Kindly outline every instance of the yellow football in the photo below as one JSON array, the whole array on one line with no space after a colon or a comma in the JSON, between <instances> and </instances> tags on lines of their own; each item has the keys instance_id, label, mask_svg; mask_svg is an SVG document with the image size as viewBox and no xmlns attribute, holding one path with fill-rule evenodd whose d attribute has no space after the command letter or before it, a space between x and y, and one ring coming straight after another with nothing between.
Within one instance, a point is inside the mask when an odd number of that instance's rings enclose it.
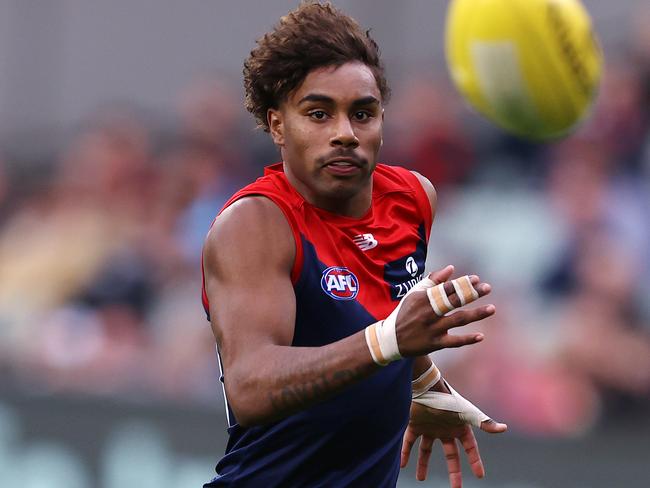
<instances>
[{"instance_id":1,"label":"yellow football","mask_svg":"<svg viewBox=\"0 0 650 488\"><path fill-rule=\"evenodd\" d=\"M522 137L539 141L558 138L569 134L588 113L595 100L602 72L603 57L587 11L579 0L451 0L446 19L446 57L452 81L468 102L477 110L506 130Z\"/></svg>"}]
</instances>

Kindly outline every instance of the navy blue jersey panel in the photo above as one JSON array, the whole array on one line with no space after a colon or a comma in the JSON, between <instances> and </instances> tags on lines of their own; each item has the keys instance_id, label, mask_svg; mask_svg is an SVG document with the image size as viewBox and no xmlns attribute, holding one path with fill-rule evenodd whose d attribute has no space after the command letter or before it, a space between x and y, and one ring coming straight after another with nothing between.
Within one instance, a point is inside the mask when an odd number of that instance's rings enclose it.
<instances>
[{"instance_id":1,"label":"navy blue jersey panel","mask_svg":"<svg viewBox=\"0 0 650 488\"><path fill-rule=\"evenodd\" d=\"M411 360L401 360L382 368L368 378L348 388L336 396L298 413L268 425L244 428L236 424L229 429L230 437L226 453L217 466L218 477L204 486L212 488L228 486L256 487L394 487L399 473L399 455L403 432L407 424L411 397ZM301 276L295 287L296 295L296 326L292 345L296 347L320 346L334 342L357 332L376 321L357 300L334 300L321 289L321 276L328 267L318 259L313 245L303 238L304 264Z\"/></svg>"},{"instance_id":2,"label":"navy blue jersey panel","mask_svg":"<svg viewBox=\"0 0 650 488\"><path fill-rule=\"evenodd\" d=\"M328 267L318 259L314 246L303 237L302 241L303 251L303 266L301 276L295 286L296 302L296 322L292 346L320 346L338 341L363 329L368 325L375 322L380 318L373 317L357 300L334 300L321 289L321 282L323 273Z\"/></svg>"},{"instance_id":3,"label":"navy blue jersey panel","mask_svg":"<svg viewBox=\"0 0 650 488\"><path fill-rule=\"evenodd\" d=\"M415 252L399 259L386 263L384 267L384 279L390 287L392 300L397 301L401 300L412 287L423 278L425 267L427 248L424 224L421 224L418 229L421 239L418 241Z\"/></svg>"}]
</instances>

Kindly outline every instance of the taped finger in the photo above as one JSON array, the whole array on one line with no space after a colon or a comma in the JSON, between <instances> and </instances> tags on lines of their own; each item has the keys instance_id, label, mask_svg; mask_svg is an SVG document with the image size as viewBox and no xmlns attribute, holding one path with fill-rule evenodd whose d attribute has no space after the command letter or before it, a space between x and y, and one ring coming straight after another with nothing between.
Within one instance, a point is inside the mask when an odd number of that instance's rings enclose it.
<instances>
[{"instance_id":1,"label":"taped finger","mask_svg":"<svg viewBox=\"0 0 650 488\"><path fill-rule=\"evenodd\" d=\"M456 309L451 303L446 292L444 286L444 282L438 285L427 289L427 295L429 299L431 306L436 314L437 316L441 317L450 311Z\"/></svg>"},{"instance_id":2,"label":"taped finger","mask_svg":"<svg viewBox=\"0 0 650 488\"><path fill-rule=\"evenodd\" d=\"M432 308L437 316L441 317L449 312L474 301L480 297L479 293L474 287L469 276L466 275L451 281L451 286L444 286L450 283L441 283L435 286L426 288L427 294ZM450 300L450 295L453 289L456 295L455 299L460 304L455 307ZM446 288L450 288L448 292Z\"/></svg>"},{"instance_id":3,"label":"taped finger","mask_svg":"<svg viewBox=\"0 0 650 488\"><path fill-rule=\"evenodd\" d=\"M472 284L469 276L466 275L459 278L452 280L452 284L455 290L456 294L459 299L461 306L463 306L474 301L479 298L479 294Z\"/></svg>"}]
</instances>

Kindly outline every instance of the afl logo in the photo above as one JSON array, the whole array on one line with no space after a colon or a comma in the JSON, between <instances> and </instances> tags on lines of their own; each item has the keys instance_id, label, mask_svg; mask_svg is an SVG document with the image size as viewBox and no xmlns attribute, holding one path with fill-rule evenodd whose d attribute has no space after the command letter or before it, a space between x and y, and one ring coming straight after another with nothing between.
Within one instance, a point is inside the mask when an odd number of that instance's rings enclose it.
<instances>
[{"instance_id":1,"label":"afl logo","mask_svg":"<svg viewBox=\"0 0 650 488\"><path fill-rule=\"evenodd\" d=\"M335 300L353 300L357 296L359 288L359 283L357 278L347 267L337 267L333 266L324 270L321 279L321 287L325 293Z\"/></svg>"}]
</instances>

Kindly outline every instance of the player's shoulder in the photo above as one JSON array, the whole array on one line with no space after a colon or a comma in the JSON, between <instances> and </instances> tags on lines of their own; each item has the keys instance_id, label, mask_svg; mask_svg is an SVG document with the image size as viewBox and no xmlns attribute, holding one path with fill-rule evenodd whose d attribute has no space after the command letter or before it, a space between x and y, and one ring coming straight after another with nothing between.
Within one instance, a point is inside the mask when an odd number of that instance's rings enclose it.
<instances>
[{"instance_id":1,"label":"player's shoulder","mask_svg":"<svg viewBox=\"0 0 650 488\"><path fill-rule=\"evenodd\" d=\"M238 256L244 259L254 260L258 258L271 260L276 258L280 261L292 263L295 246L291 228L281 209L270 199L262 195L249 195L236 200L224 209L217 217L205 240L204 251L207 262L213 259L222 260L233 259Z\"/></svg>"},{"instance_id":2,"label":"player's shoulder","mask_svg":"<svg viewBox=\"0 0 650 488\"><path fill-rule=\"evenodd\" d=\"M283 212L271 198L262 194L252 194L243 196L230 204L222 210L216 218L207 239L223 239L242 236L250 239L261 236L273 236L287 232L291 234L290 229Z\"/></svg>"}]
</instances>

